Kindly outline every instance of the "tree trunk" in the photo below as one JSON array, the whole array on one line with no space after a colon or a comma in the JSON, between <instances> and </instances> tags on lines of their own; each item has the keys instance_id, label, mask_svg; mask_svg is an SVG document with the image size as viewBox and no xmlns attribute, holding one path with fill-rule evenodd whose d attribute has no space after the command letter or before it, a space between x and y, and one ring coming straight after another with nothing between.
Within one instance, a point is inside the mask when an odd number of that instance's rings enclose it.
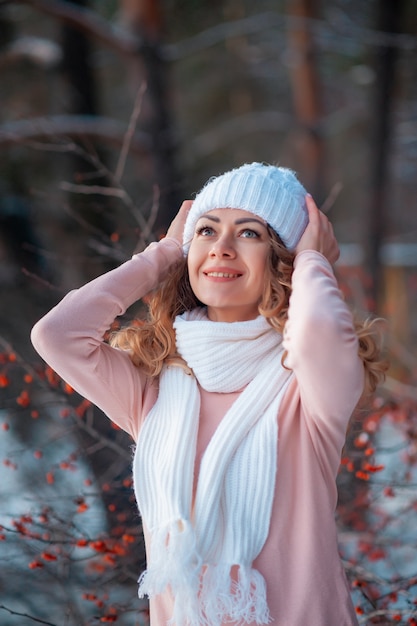
<instances>
[{"instance_id":1,"label":"tree trunk","mask_svg":"<svg viewBox=\"0 0 417 626\"><path fill-rule=\"evenodd\" d=\"M373 306L375 312L381 308L381 295L383 279L383 269L381 265L380 252L382 241L386 233L385 216L389 192L389 158L392 136L392 114L396 67L399 54L398 48L393 44L384 43L376 49L375 63L376 79L372 108L374 113L371 117L374 121L370 139L371 143L371 169L370 192L370 230L368 254L368 264L373 286ZM377 8L376 30L389 34L395 34L401 32L401 13L404 8L404 0L379 0Z\"/></svg>"},{"instance_id":2,"label":"tree trunk","mask_svg":"<svg viewBox=\"0 0 417 626\"><path fill-rule=\"evenodd\" d=\"M62 69L67 78L70 91L70 112L74 114L79 114L96 115L98 111L96 92L96 85L95 76L91 64L91 45L89 40L84 33L77 29L64 23L62 27L62 36L63 54ZM88 0L69 0L72 4L85 8L88 4Z\"/></svg>"},{"instance_id":3,"label":"tree trunk","mask_svg":"<svg viewBox=\"0 0 417 626\"><path fill-rule=\"evenodd\" d=\"M320 96L321 90L316 60L315 44L312 31L312 20L317 19L317 0L289 0L288 5L289 27L288 32L289 54L289 67L292 90L294 109L299 128L296 139L296 147L297 169L300 173L302 180L320 202L323 198L324 142L321 133L320 125L322 117L322 104Z\"/></svg>"},{"instance_id":4,"label":"tree trunk","mask_svg":"<svg viewBox=\"0 0 417 626\"><path fill-rule=\"evenodd\" d=\"M147 130L151 133L152 149L153 173L154 181L159 191L159 209L154 225L154 230L157 237L165 233L168 226L178 210L182 195L181 191L182 185L179 180L176 165L176 146L169 106L170 100L168 84L168 70L161 51L163 36L163 18L161 6L159 0L121 0L125 21L134 34L139 35L144 44L140 51L140 57L144 65L147 85L147 94L149 101L150 118Z\"/></svg>"}]
</instances>

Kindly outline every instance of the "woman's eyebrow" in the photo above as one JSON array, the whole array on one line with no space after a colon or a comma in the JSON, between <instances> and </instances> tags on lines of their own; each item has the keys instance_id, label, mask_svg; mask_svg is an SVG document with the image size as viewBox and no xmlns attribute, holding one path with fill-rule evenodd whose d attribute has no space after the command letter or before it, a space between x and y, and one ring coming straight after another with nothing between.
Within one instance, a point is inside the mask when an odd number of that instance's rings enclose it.
<instances>
[{"instance_id":1,"label":"woman's eyebrow","mask_svg":"<svg viewBox=\"0 0 417 626\"><path fill-rule=\"evenodd\" d=\"M235 222L236 225L242 224L250 222L255 222L263 226L264 227L266 227L266 223L259 220L255 218L240 218L241 219L237 219Z\"/></svg>"},{"instance_id":2,"label":"woman's eyebrow","mask_svg":"<svg viewBox=\"0 0 417 626\"><path fill-rule=\"evenodd\" d=\"M217 217L209 214L202 214L199 219L208 219L217 223L221 222L220 221L220 218Z\"/></svg>"},{"instance_id":3,"label":"woman's eyebrow","mask_svg":"<svg viewBox=\"0 0 417 626\"><path fill-rule=\"evenodd\" d=\"M264 227L267 227L266 223L259 220L255 218L245 217L246 218L241 218L237 219L234 223L237 225L243 224L251 222L255 222L259 224ZM219 223L221 222L220 218L209 213L205 214L204 214L198 219L208 219L214 222Z\"/></svg>"}]
</instances>

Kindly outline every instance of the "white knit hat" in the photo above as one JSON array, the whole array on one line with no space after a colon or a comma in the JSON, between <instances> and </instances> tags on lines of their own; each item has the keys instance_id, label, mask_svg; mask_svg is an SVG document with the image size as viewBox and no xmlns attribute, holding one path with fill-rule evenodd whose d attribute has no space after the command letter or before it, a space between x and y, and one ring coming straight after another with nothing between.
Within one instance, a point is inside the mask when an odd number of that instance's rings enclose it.
<instances>
[{"instance_id":1,"label":"white knit hat","mask_svg":"<svg viewBox=\"0 0 417 626\"><path fill-rule=\"evenodd\" d=\"M305 202L306 191L292 170L285 168L255 162L241 166L216 177L211 178L197 195L194 201L186 220L183 237L184 250L187 252L194 234L196 222L204 214L214 209L231 208L246 210L260 217L275 230L288 249L294 249L302 235L308 223L308 215Z\"/></svg>"}]
</instances>

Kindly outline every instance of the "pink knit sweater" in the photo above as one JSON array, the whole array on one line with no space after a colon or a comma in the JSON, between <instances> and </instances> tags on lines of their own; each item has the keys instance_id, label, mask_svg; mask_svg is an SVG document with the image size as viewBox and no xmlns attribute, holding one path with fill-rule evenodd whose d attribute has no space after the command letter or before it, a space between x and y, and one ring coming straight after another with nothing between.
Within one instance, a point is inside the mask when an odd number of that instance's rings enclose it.
<instances>
[{"instance_id":1,"label":"pink knit sweater","mask_svg":"<svg viewBox=\"0 0 417 626\"><path fill-rule=\"evenodd\" d=\"M296 258L289 315L284 334L284 345L288 352L287 365L293 369L295 375L282 402L278 416L278 468L269 536L254 565L266 579L269 606L274 626L352 626L357 624L349 590L338 554L334 514L337 497L335 481L348 422L363 389L364 375L350 313L342 300L331 266L319 252L303 251ZM58 305L36 324L32 332L32 341L37 351L56 372L80 393L98 406L117 424L137 440L143 421L157 397L157 384L132 364L127 354L103 344L103 336L114 319L158 284L182 253L176 241L166 238L120 266L67 295ZM196 477L202 455L214 431L237 394L208 393L201 388L201 409L196 458ZM165 626L171 616L172 600L168 591L151 602L151 626ZM149 539L145 528L145 538L149 547Z\"/></svg>"}]
</instances>

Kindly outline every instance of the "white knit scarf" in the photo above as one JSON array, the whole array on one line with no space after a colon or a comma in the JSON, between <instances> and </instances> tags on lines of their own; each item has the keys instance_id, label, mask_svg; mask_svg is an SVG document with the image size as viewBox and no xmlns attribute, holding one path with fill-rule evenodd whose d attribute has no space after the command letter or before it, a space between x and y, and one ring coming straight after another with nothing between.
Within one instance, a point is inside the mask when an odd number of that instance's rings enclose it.
<instances>
[{"instance_id":1,"label":"white knit scarf","mask_svg":"<svg viewBox=\"0 0 417 626\"><path fill-rule=\"evenodd\" d=\"M244 322L226 323L208 321L203 308L177 317L174 324L178 351L195 375L189 374L181 367L166 366L161 373L158 399L146 418L140 433L134 459L134 478L135 492L142 518L152 537L147 569L139 579L139 595L153 597L170 588L174 599L174 610L171 622L179 626L219 626L224 622L265 624L270 621L265 581L260 573L251 566L267 539L273 500L277 465L278 409L291 374L281 364L282 350L280 334L273 330L263 317ZM207 447L201 462L194 503L193 498L194 469L200 405L199 385L208 391L225 393L243 390L221 421Z\"/></svg>"}]
</instances>

